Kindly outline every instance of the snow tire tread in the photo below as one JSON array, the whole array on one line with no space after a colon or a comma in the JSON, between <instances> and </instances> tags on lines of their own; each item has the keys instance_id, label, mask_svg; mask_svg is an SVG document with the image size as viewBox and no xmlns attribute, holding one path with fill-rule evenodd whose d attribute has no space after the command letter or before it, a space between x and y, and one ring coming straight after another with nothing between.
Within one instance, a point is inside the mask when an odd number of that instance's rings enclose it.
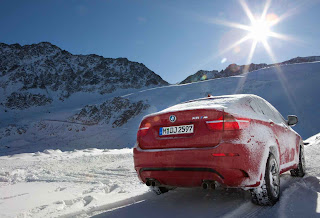
<instances>
[{"instance_id":1,"label":"snow tire tread","mask_svg":"<svg viewBox=\"0 0 320 218\"><path fill-rule=\"evenodd\" d=\"M263 206L271 206L275 204L278 200L279 198L279 194L277 197L273 197L270 193L270 189L269 191L266 182L266 176L269 170L269 162L271 158L275 159L274 158L273 154L270 153L268 160L266 164L266 168L265 177L262 183L261 187L256 188L252 190L251 189L251 194L252 202L255 204Z\"/></svg>"}]
</instances>

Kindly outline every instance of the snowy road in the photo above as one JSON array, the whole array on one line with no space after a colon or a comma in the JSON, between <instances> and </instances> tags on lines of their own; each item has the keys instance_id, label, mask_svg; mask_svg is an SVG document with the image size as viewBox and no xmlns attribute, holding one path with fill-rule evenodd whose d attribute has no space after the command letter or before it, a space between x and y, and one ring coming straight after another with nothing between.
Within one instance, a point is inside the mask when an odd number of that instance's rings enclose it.
<instances>
[{"instance_id":1,"label":"snowy road","mask_svg":"<svg viewBox=\"0 0 320 218\"><path fill-rule=\"evenodd\" d=\"M42 152L0 157L0 217L69 217L73 216L84 217L92 216L101 217L150 217L154 218L163 217L251 217L320 217L320 135L319 134L309 139L311 144L305 147L308 173L304 178L292 178L288 172L281 176L281 199L274 207L262 207L251 204L250 194L244 191L231 189L226 191L222 190L206 191L199 188L187 189L179 188L159 196L154 195L147 187L139 182L133 169L132 150L128 149L113 150L93 149L78 150L71 152L62 152L58 150L47 150Z\"/></svg>"},{"instance_id":2,"label":"snowy road","mask_svg":"<svg viewBox=\"0 0 320 218\"><path fill-rule=\"evenodd\" d=\"M206 191L199 188L195 189L177 189L171 192L161 196L149 198L149 196L139 202L129 204L117 209L112 209L102 214L95 216L96 217L150 217L151 213L153 218L172 217L223 217L301 217L313 217L320 216L320 211L317 211L318 200L318 196L320 189L319 180L315 177L306 177L305 179L293 178L287 173L281 177L281 181L282 197L281 201L272 207L263 207L252 204L250 198L250 193L239 190L232 190ZM318 189L316 190L310 190L310 187Z\"/></svg>"}]
</instances>

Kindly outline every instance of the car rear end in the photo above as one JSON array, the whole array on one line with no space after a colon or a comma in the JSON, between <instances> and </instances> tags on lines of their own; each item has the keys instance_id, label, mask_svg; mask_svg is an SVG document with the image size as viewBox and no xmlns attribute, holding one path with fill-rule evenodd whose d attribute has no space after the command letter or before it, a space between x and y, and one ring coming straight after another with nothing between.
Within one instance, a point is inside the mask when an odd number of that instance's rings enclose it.
<instances>
[{"instance_id":1,"label":"car rear end","mask_svg":"<svg viewBox=\"0 0 320 218\"><path fill-rule=\"evenodd\" d=\"M259 178L253 178L249 175L258 170L257 163L252 164L252 155L246 144L235 143L236 139L240 137L243 130L247 129L253 121L244 117L237 117L225 112L223 108L217 106L215 107L194 108L188 109L187 107L179 110L170 111L166 111L148 116L143 119L140 125L137 135L137 141L134 151L134 160L135 168L141 181L149 185L183 187L194 187L201 186L204 181L214 181L226 186L233 187L247 186L252 187L259 185ZM258 158L259 154L255 154L255 159Z\"/></svg>"}]
</instances>

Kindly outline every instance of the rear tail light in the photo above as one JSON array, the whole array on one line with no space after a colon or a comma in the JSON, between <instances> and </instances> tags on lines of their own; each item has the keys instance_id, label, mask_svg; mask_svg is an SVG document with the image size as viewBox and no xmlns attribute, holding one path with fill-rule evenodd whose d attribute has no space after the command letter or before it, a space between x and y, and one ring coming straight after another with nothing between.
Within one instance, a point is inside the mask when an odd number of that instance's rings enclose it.
<instances>
[{"instance_id":1,"label":"rear tail light","mask_svg":"<svg viewBox=\"0 0 320 218\"><path fill-rule=\"evenodd\" d=\"M207 125L210 130L237 130L244 129L248 127L250 123L250 119L244 118L237 118L229 114L225 113L224 114L224 115L215 120L207 121L206 122Z\"/></svg>"},{"instance_id":2,"label":"rear tail light","mask_svg":"<svg viewBox=\"0 0 320 218\"><path fill-rule=\"evenodd\" d=\"M142 127L144 128L140 128L138 131L138 137L141 136L145 136L147 133L149 129L149 127Z\"/></svg>"},{"instance_id":3,"label":"rear tail light","mask_svg":"<svg viewBox=\"0 0 320 218\"><path fill-rule=\"evenodd\" d=\"M146 135L148 131L151 126L151 124L149 123L144 124L146 125L140 125L140 127L137 133L137 138L142 137L140 136L144 136Z\"/></svg>"},{"instance_id":4,"label":"rear tail light","mask_svg":"<svg viewBox=\"0 0 320 218\"><path fill-rule=\"evenodd\" d=\"M207 121L206 122L207 125L210 130L223 130L223 125L224 123L223 116L219 117L217 120Z\"/></svg>"}]
</instances>

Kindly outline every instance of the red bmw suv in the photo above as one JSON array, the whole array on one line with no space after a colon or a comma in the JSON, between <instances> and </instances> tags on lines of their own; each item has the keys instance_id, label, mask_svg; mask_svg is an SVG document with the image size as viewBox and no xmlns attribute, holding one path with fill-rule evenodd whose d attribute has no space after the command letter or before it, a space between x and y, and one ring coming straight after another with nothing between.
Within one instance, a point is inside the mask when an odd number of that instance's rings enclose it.
<instances>
[{"instance_id":1,"label":"red bmw suv","mask_svg":"<svg viewBox=\"0 0 320 218\"><path fill-rule=\"evenodd\" d=\"M175 105L157 113L151 114L143 118L137 134L137 140L134 150L134 161L135 169L141 181L152 188L159 194L166 192L174 187L194 187L201 186L205 189L212 189L216 186L241 188L251 191L252 201L257 204L264 205L273 205L279 199L280 189L280 174L289 170L292 176L304 176L305 172L304 145L301 136L290 127L298 122L297 116L288 116L288 120L284 119L278 111L267 101L255 95L239 94L240 95L210 96L206 98L197 99Z\"/></svg>"}]
</instances>

